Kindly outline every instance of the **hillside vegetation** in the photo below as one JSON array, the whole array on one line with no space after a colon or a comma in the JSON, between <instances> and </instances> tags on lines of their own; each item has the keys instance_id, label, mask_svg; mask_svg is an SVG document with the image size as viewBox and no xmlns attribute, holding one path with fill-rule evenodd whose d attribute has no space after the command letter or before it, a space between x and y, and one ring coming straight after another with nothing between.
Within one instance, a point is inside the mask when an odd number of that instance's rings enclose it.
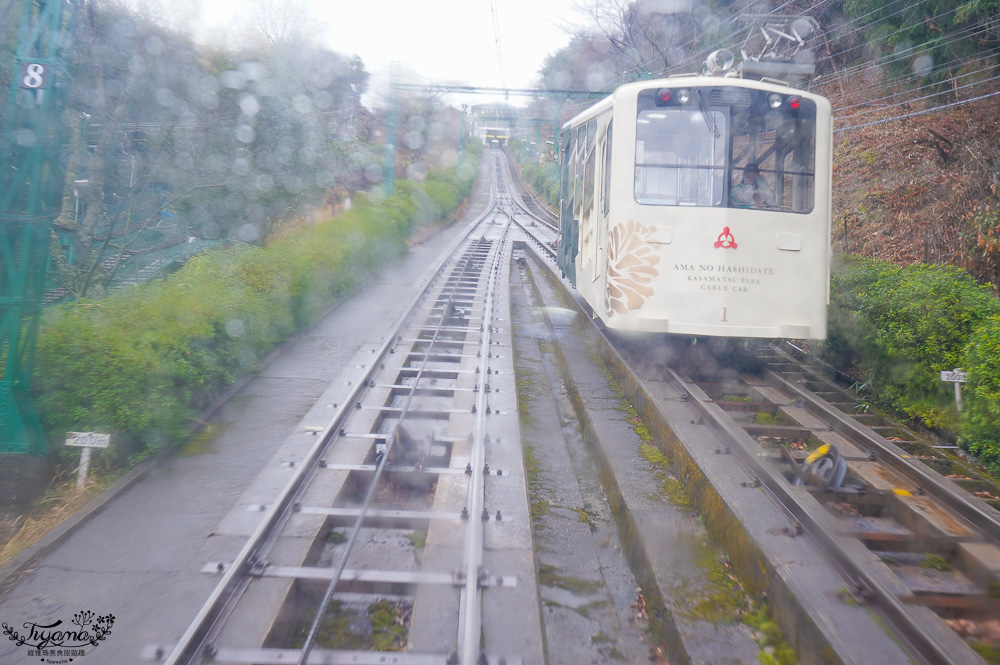
<instances>
[{"instance_id":1,"label":"hillside vegetation","mask_svg":"<svg viewBox=\"0 0 1000 665\"><path fill-rule=\"evenodd\" d=\"M916 104L873 110L865 120L878 123L834 135L833 247L841 260L835 265L828 359L856 381L876 403L906 414L922 424L951 432L996 475L1000 475L1000 288L1000 123L995 96L975 102L943 108ZM957 413L952 385L940 381L940 372L959 367L967 370L965 412ZM835 108L845 100L832 95Z\"/></svg>"},{"instance_id":2,"label":"hillside vegetation","mask_svg":"<svg viewBox=\"0 0 1000 665\"><path fill-rule=\"evenodd\" d=\"M66 449L58 445L68 430L113 432L113 445L104 461L114 463L161 448L184 444L197 414L242 376L252 372L276 345L319 319L335 303L403 253L410 238L448 220L472 190L479 150L468 150L466 160L453 169L430 172L422 181L398 181L394 196L387 198L377 192L357 197L351 209L320 223L291 231L261 247L240 244L199 254L168 278L131 288L98 301L84 299L45 311L38 341L35 394L38 411L55 455Z\"/></svg>"},{"instance_id":3,"label":"hillside vegetation","mask_svg":"<svg viewBox=\"0 0 1000 665\"><path fill-rule=\"evenodd\" d=\"M835 248L840 252L860 254L902 265L918 263L942 263L961 267L1000 294L1000 169L1000 96L977 102L835 134L833 219ZM910 106L874 111L873 117L879 121L906 114ZM835 108L847 101L833 96Z\"/></svg>"}]
</instances>

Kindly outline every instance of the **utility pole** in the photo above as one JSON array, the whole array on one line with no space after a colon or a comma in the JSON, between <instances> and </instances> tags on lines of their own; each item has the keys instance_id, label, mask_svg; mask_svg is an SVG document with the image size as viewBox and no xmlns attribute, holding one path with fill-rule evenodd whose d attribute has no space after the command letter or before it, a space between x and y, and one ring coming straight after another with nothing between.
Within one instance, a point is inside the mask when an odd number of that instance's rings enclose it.
<instances>
[{"instance_id":1,"label":"utility pole","mask_svg":"<svg viewBox=\"0 0 1000 665\"><path fill-rule=\"evenodd\" d=\"M459 156L460 160L464 153L465 147L465 134L466 118L468 111L468 104L461 104L460 126L459 135Z\"/></svg>"},{"instance_id":2,"label":"utility pole","mask_svg":"<svg viewBox=\"0 0 1000 665\"><path fill-rule=\"evenodd\" d=\"M394 195L394 185L396 162L397 117L398 113L397 62L391 63L389 91L387 105L385 127L386 137L385 142L383 172L383 190L387 198Z\"/></svg>"},{"instance_id":3,"label":"utility pole","mask_svg":"<svg viewBox=\"0 0 1000 665\"><path fill-rule=\"evenodd\" d=\"M0 355L0 503L22 503L30 499L47 460L48 448L30 396L34 356L38 332L51 225L61 208L65 175L62 161L64 126L62 113L69 83L69 66L76 11L82 0L23 0L5 128L0 136Z\"/></svg>"}]
</instances>

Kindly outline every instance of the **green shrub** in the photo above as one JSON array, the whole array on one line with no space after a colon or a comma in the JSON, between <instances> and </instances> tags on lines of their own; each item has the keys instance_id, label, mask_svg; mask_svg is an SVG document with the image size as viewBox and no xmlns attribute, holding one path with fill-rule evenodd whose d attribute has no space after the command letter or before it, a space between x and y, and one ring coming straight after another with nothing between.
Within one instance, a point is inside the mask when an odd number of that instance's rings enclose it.
<instances>
[{"instance_id":1,"label":"green shrub","mask_svg":"<svg viewBox=\"0 0 1000 665\"><path fill-rule=\"evenodd\" d=\"M966 369L968 382L965 386L962 420L963 445L990 469L993 474L1000 476L1000 316L994 316L982 323L969 340L963 365Z\"/></svg>"},{"instance_id":2,"label":"green shrub","mask_svg":"<svg viewBox=\"0 0 1000 665\"><path fill-rule=\"evenodd\" d=\"M543 156L541 164L537 160L537 155L522 144L516 144L511 145L511 150L518 159L522 181L531 186L537 195L551 207L558 206L560 191L558 177L552 162Z\"/></svg>"},{"instance_id":3,"label":"green shrub","mask_svg":"<svg viewBox=\"0 0 1000 665\"><path fill-rule=\"evenodd\" d=\"M400 182L395 195L376 204L361 195L353 207L336 218L298 230L263 248L243 245L202 253L165 279L123 291L101 301L82 301L48 310L44 315L37 346L34 393L38 412L51 443L62 442L67 431L103 431L113 433L115 453L126 456L145 449L171 445L184 440L192 418L239 377L253 370L262 357L290 334L317 321L334 302L402 253L413 226L441 221L474 185L452 172L430 174L426 183Z\"/></svg>"},{"instance_id":4,"label":"green shrub","mask_svg":"<svg viewBox=\"0 0 1000 665\"><path fill-rule=\"evenodd\" d=\"M987 287L980 286L965 272L952 266L932 265L895 266L869 259L852 257L839 264L832 286L830 349L839 366L852 366L863 375L868 386L896 408L933 426L956 424L951 387L940 382L940 371L963 366L967 341L980 324L1000 308Z\"/></svg>"},{"instance_id":5,"label":"green shrub","mask_svg":"<svg viewBox=\"0 0 1000 665\"><path fill-rule=\"evenodd\" d=\"M949 266L918 265L903 267L861 257L840 257L836 263L831 288L830 328L827 349L828 361L853 376L884 404L922 420L925 424L959 429L952 384L940 381L940 371L961 368L967 372L961 427L963 445L1000 476L1000 305L987 287L979 285L965 271Z\"/></svg>"}]
</instances>

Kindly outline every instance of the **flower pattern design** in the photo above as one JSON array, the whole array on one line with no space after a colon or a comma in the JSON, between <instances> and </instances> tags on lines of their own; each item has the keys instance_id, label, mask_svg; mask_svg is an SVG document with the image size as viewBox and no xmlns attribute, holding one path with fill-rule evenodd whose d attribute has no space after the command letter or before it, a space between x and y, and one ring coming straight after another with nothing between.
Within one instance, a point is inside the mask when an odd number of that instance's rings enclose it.
<instances>
[{"instance_id":1,"label":"flower pattern design","mask_svg":"<svg viewBox=\"0 0 1000 665\"><path fill-rule=\"evenodd\" d=\"M605 294L605 305L610 317L617 313L623 315L640 308L647 298L653 295L652 281L660 274L654 266L661 260L650 243L656 229L652 226L645 226L631 219L624 224L614 226L610 233L607 258L607 286Z\"/></svg>"}]
</instances>

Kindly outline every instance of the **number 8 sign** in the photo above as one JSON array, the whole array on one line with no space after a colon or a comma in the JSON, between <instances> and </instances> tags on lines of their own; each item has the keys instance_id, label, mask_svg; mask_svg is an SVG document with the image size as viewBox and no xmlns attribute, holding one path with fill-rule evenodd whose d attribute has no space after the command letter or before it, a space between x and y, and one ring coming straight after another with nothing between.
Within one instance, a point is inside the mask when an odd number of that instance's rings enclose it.
<instances>
[{"instance_id":1,"label":"number 8 sign","mask_svg":"<svg viewBox=\"0 0 1000 665\"><path fill-rule=\"evenodd\" d=\"M19 81L19 87L23 89L44 89L46 85L47 69L45 65L40 63L23 63L21 69L21 73Z\"/></svg>"}]
</instances>

